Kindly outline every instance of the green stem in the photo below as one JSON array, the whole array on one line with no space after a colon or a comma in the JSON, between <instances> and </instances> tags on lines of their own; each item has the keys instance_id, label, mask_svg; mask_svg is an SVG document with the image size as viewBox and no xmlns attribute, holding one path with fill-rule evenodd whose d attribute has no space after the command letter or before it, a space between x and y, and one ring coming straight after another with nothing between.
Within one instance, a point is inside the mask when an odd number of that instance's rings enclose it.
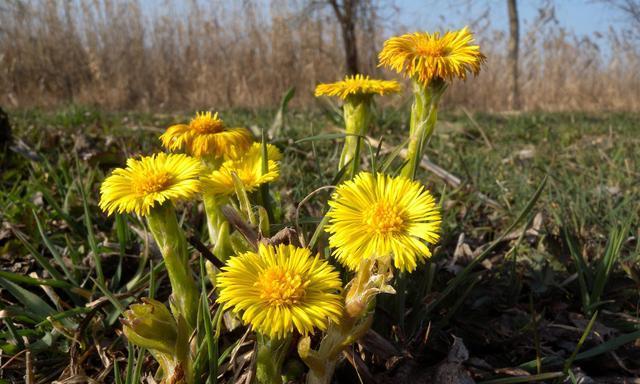
<instances>
[{"instance_id":1,"label":"green stem","mask_svg":"<svg viewBox=\"0 0 640 384\"><path fill-rule=\"evenodd\" d=\"M325 336L321 341L317 351L309 350L310 340L303 340L298 346L299 355L309 367L309 372L307 376L307 384L329 384L334 373L340 353L363 336L371 327L376 300L375 296L379 290L370 285L372 265L370 260L365 260L361 264L356 275L349 284L349 288L345 296L345 308L338 324L332 323L327 330Z\"/></svg>"},{"instance_id":2,"label":"green stem","mask_svg":"<svg viewBox=\"0 0 640 384\"><path fill-rule=\"evenodd\" d=\"M214 255L219 259L224 262L233 252L230 242L229 233L229 224L221 211L221 207L228 203L229 199L225 196L218 196L210 194L205 194L203 199L207 221L207 225L210 239L210 243L213 248ZM207 265L209 265L210 261L207 261Z\"/></svg>"},{"instance_id":3,"label":"green stem","mask_svg":"<svg viewBox=\"0 0 640 384\"><path fill-rule=\"evenodd\" d=\"M287 337L282 339L269 339L268 337L258 334L257 338L256 377L256 382L260 384L280 384L283 382L282 373L282 366L287 355L291 341L291 337Z\"/></svg>"},{"instance_id":4,"label":"green stem","mask_svg":"<svg viewBox=\"0 0 640 384\"><path fill-rule=\"evenodd\" d=\"M343 168L349 161L353 159L353 163L351 171L353 176L357 173L359 164L359 153L362 146L362 136L366 135L370 121L370 112L372 104L372 97L370 95L366 96L352 97L347 99L343 107L346 135L344 145L338 166L339 170Z\"/></svg>"},{"instance_id":5,"label":"green stem","mask_svg":"<svg viewBox=\"0 0 640 384\"><path fill-rule=\"evenodd\" d=\"M443 80L434 80L426 87L417 82L414 82L414 101L411 108L410 129L410 135L407 154L408 161L404 166L401 173L403 176L414 179L426 146L434 130L437 119L437 111L439 101L447 86Z\"/></svg>"},{"instance_id":6,"label":"green stem","mask_svg":"<svg viewBox=\"0 0 640 384\"><path fill-rule=\"evenodd\" d=\"M180 315L185 319L190 330L195 329L199 294L189 267L189 258L186 239L184 233L178 223L175 210L170 201L162 205L154 207L146 218L153 236L162 254L169 277L172 288L173 305L174 315Z\"/></svg>"},{"instance_id":7,"label":"green stem","mask_svg":"<svg viewBox=\"0 0 640 384\"><path fill-rule=\"evenodd\" d=\"M325 336L322 340L318 350L313 352L313 359L316 363L308 364L310 367L306 380L306 384L329 384L334 374L340 353L363 336L370 329L373 318L372 312L359 319L346 316L341 320L340 324L332 324L326 332Z\"/></svg>"},{"instance_id":8,"label":"green stem","mask_svg":"<svg viewBox=\"0 0 640 384\"><path fill-rule=\"evenodd\" d=\"M211 194L204 194L203 199L210 241L212 245L216 244L220 230L221 225L226 221L221 211L221 208L224 204L224 198L222 199L218 196Z\"/></svg>"}]
</instances>

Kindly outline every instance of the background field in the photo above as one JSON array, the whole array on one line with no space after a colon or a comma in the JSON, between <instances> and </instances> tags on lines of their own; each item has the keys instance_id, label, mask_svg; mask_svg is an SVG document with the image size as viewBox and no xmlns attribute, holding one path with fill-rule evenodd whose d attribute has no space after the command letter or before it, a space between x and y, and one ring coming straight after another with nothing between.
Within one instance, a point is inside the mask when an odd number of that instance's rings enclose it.
<instances>
[{"instance_id":1,"label":"background field","mask_svg":"<svg viewBox=\"0 0 640 384\"><path fill-rule=\"evenodd\" d=\"M346 73L341 29L327 1L280 0L202 1L145 0L140 2L105 0L82 2L32 0L28 1L10 1L0 8L0 90L0 103L14 107L54 106L71 102L125 110L172 111L183 109L238 107L275 107L282 94L291 86L299 89L294 104L309 106L313 100L312 91L317 83L337 81ZM526 110L639 110L640 68L640 12L628 24L626 13L610 11L612 25L603 25L596 34L576 34L558 21L551 1L539 1L540 11L527 23L520 26L519 84L521 91L521 107ZM435 1L425 0L419 12L444 14L439 29L452 23L454 10L464 13L470 3L482 8L463 20L469 24L488 59L482 75L465 83L455 84L447 94L445 105L488 111L502 111L510 109L507 19L491 19L490 9L507 7L505 2L470 0ZM404 25L392 0L361 0L352 2L362 4L354 26L361 73L390 78L390 73L377 67L377 53L386 37L416 29ZM628 0L612 0L609 9L625 4ZM577 3L575 7L594 5Z\"/></svg>"}]
</instances>

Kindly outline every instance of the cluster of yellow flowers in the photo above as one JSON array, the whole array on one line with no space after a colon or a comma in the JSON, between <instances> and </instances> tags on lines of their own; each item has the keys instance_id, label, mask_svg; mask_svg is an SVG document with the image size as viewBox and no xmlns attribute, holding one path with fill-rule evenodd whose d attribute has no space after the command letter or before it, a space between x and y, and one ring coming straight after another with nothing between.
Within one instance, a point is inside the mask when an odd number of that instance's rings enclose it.
<instances>
[{"instance_id":1,"label":"cluster of yellow flowers","mask_svg":"<svg viewBox=\"0 0 640 384\"><path fill-rule=\"evenodd\" d=\"M135 213L142 216L148 215L150 210L156 203L161 204L168 201L190 200L203 191L203 183L216 194L233 194L234 186L231 174L235 171L247 190L252 190L261 184L276 179L279 173L278 161L282 158L278 149L270 145L269 158L269 172L262 174L262 159L259 144L253 142L253 137L250 131L244 128L227 128L217 114L200 113L188 124L180 124L169 127L160 138L164 146L171 150L183 150L188 154L170 154L160 153L135 159L128 159L126 169L117 169L102 183L100 207L109 214L118 213ZM207 164L215 164L221 160L225 161L218 167L208 167Z\"/></svg>"},{"instance_id":2,"label":"cluster of yellow flowers","mask_svg":"<svg viewBox=\"0 0 640 384\"><path fill-rule=\"evenodd\" d=\"M219 303L236 314L259 334L274 340L287 339L294 331L305 336L317 329L328 332L356 333L366 316L371 292L394 292L388 284L395 270L410 272L432 255L429 247L438 241L442 214L434 197L410 174L392 176L379 173L357 172L360 142L366 133L373 96L399 92L400 86L397 81L377 80L357 74L335 83L317 85L316 96L337 96L344 100L346 137L339 168L352 164L351 178L338 185L329 202L325 231L335 260L356 276L345 286L335 267L310 249L292 245L248 244L234 247L235 255L224 255L225 264L215 280ZM151 230L163 253L174 293L176 306L172 307L176 321L165 319L164 323L181 325L181 318L195 330L194 298L198 293L189 268L186 246L173 212L173 202L200 199L204 200L212 244L222 242L229 231L219 209L236 193L239 204L245 194L279 178L282 154L275 146L255 141L250 131L244 128L228 128L217 114L206 112L196 114L189 124L172 125L159 138L167 150L185 153L161 153L128 160L126 168L114 170L102 185L100 207L109 214L134 213L147 218ZM465 79L468 73L477 74L484 59L467 28L442 35L418 32L388 39L379 56L380 64L412 78L420 92L428 95L434 84L449 81L455 77ZM437 100L427 105L414 105L411 121L416 120L416 127L435 123L435 117L421 113L425 107L436 108ZM149 334L137 335L130 319L124 325L131 340L148 340ZM422 145L427 134L417 128L410 134L420 136L415 142ZM133 318L136 312L146 313L142 304L132 307L127 316ZM410 155L418 159L422 154L420 145L412 153L410 144ZM333 337L340 345L350 339ZM312 353L307 346L301 354L308 357ZM168 319L168 311L159 311ZM336 356L320 356L331 360ZM177 370L174 365L165 370Z\"/></svg>"}]
</instances>

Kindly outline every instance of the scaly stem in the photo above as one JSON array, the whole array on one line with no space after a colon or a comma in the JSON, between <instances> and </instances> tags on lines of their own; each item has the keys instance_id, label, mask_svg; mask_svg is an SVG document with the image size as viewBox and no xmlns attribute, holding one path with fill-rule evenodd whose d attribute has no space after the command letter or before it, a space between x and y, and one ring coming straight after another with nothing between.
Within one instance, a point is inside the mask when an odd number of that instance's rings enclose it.
<instances>
[{"instance_id":1,"label":"scaly stem","mask_svg":"<svg viewBox=\"0 0 640 384\"><path fill-rule=\"evenodd\" d=\"M280 384L283 382L282 375L282 366L287 355L291 340L291 336L280 339L270 339L264 335L257 334L257 346L256 369L256 382L260 384Z\"/></svg>"},{"instance_id":2,"label":"scaly stem","mask_svg":"<svg viewBox=\"0 0 640 384\"><path fill-rule=\"evenodd\" d=\"M199 293L189 267L189 261L186 238L177 221L175 209L169 201L159 206L154 207L146 218L152 234L162 254L169 277L172 289L173 305L174 314L177 319L180 315L185 319L190 331L195 328Z\"/></svg>"},{"instance_id":3,"label":"scaly stem","mask_svg":"<svg viewBox=\"0 0 640 384\"><path fill-rule=\"evenodd\" d=\"M407 154L408 161L403 168L401 174L406 177L414 179L426 146L434 130L437 119L437 111L439 101L447 86L443 80L435 79L426 87L416 81L413 86L414 94L414 101L411 108L410 129L410 135Z\"/></svg>"},{"instance_id":4,"label":"scaly stem","mask_svg":"<svg viewBox=\"0 0 640 384\"><path fill-rule=\"evenodd\" d=\"M357 173L359 165L359 154L362 143L362 136L366 135L370 121L370 113L372 102L371 96L360 96L348 98L343 108L346 135L344 145L338 166L339 171L352 159L353 163L351 170L352 178Z\"/></svg>"},{"instance_id":5,"label":"scaly stem","mask_svg":"<svg viewBox=\"0 0 640 384\"><path fill-rule=\"evenodd\" d=\"M341 320L340 324L332 324L326 332L325 336L322 340L319 349L317 351L311 351L314 356L309 359L303 359L310 367L306 380L306 384L329 384L333 376L341 352L359 339L370 329L373 319L373 313L368 313L365 317L359 319L346 316Z\"/></svg>"},{"instance_id":6,"label":"scaly stem","mask_svg":"<svg viewBox=\"0 0 640 384\"><path fill-rule=\"evenodd\" d=\"M330 325L317 350L310 350L310 338L303 339L298 345L298 351L300 356L309 367L309 372L307 376L307 384L329 384L334 373L336 365L342 351L362 337L370 329L373 319L373 309L375 305L375 296L381 292L393 292L386 288L387 277L385 271L381 274L373 274L374 262L366 258L361 264L356 275L349 284L349 288L345 295L345 309L339 323Z\"/></svg>"},{"instance_id":7,"label":"scaly stem","mask_svg":"<svg viewBox=\"0 0 640 384\"><path fill-rule=\"evenodd\" d=\"M226 221L221 211L221 208L224 204L226 199L220 197L212 194L204 194L203 199L209 235L211 244L215 244L217 241L221 225Z\"/></svg>"},{"instance_id":8,"label":"scaly stem","mask_svg":"<svg viewBox=\"0 0 640 384\"><path fill-rule=\"evenodd\" d=\"M230 244L229 233L229 225L221 210L221 207L228 203L229 199L225 196L218 196L211 194L204 194L203 199L207 221L207 225L210 239L210 243L213 247L213 251L214 255L224 262L233 252Z\"/></svg>"}]
</instances>

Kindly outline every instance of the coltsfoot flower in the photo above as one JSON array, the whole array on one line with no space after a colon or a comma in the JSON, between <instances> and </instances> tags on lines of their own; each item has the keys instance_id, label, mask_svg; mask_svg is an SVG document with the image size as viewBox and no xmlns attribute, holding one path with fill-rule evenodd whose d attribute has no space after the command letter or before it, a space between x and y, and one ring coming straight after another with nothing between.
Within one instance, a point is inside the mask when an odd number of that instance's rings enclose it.
<instances>
[{"instance_id":1,"label":"coltsfoot flower","mask_svg":"<svg viewBox=\"0 0 640 384\"><path fill-rule=\"evenodd\" d=\"M320 84L316 87L315 96L337 96L344 100L351 96L374 95L374 94L383 95L391 93L396 93L400 91L400 86L398 82L394 81L371 79L368 76L358 75L352 76L346 76L344 80L333 83Z\"/></svg>"},{"instance_id":2,"label":"coltsfoot flower","mask_svg":"<svg viewBox=\"0 0 640 384\"><path fill-rule=\"evenodd\" d=\"M170 150L174 151L183 149L189 154L196 157L210 157L214 158L233 157L245 150L251 145L253 138L250 131L245 128L230 128L226 127L223 121L219 118L217 113L213 114L209 112L196 113L196 117L191 120L189 124L182 124L174 125L168 128L165 133L160 136L163 146Z\"/></svg>"},{"instance_id":3,"label":"coltsfoot flower","mask_svg":"<svg viewBox=\"0 0 640 384\"><path fill-rule=\"evenodd\" d=\"M142 216L148 215L151 208L168 200L188 200L200 192L200 182L198 178L201 174L203 167L201 161L183 154L171 154L160 153L150 156L144 156L139 159L128 159L126 168L115 169L110 176L105 179L100 188L101 197L99 207L110 215L115 212L122 213L135 213Z\"/></svg>"},{"instance_id":4,"label":"coltsfoot flower","mask_svg":"<svg viewBox=\"0 0 640 384\"><path fill-rule=\"evenodd\" d=\"M296 330L301 334L305 335L313 332L315 328L325 331L330 321L338 322L343 309L341 295L338 293L342 284L337 271L329 264L318 256L312 257L309 249L286 245L273 246L260 244L258 252L249 252L230 258L227 265L217 277L217 284L220 289L220 295L217 301L223 304L225 309L231 308L235 312L240 314L244 323L251 325L254 330L273 339L280 339Z\"/></svg>"},{"instance_id":5,"label":"coltsfoot flower","mask_svg":"<svg viewBox=\"0 0 640 384\"><path fill-rule=\"evenodd\" d=\"M361 172L352 180L339 185L329 203L331 208L328 213L329 221L326 231L330 233L329 243L337 260L351 270L356 270L364 258L382 258L391 257L396 268L402 271L413 271L419 262L432 255L427 245L436 243L439 238L441 215L434 198L420 183L401 176L395 178L381 174L376 175L366 172Z\"/></svg>"},{"instance_id":6,"label":"coltsfoot flower","mask_svg":"<svg viewBox=\"0 0 640 384\"><path fill-rule=\"evenodd\" d=\"M252 192L261 185L272 181L278 178L279 174L279 162L282 158L282 154L274 145L267 144L268 169L267 173L263 172L262 143L254 143L247 151L238 158L225 161L220 168L209 173L201 178L203 185L203 192L207 194L226 195L234 193L235 189L232 173L236 174L242 183L247 192Z\"/></svg>"},{"instance_id":7,"label":"coltsfoot flower","mask_svg":"<svg viewBox=\"0 0 640 384\"><path fill-rule=\"evenodd\" d=\"M385 42L382 50L379 54L380 66L385 66L414 79L426 86L434 79L451 80L455 77L465 80L468 73L478 74L482 64L487 58L481 53L478 45L473 45L474 38L472 32L466 27L457 31L448 31L442 36L437 32L432 34L425 32L416 32L390 38Z\"/></svg>"},{"instance_id":8,"label":"coltsfoot flower","mask_svg":"<svg viewBox=\"0 0 640 384\"><path fill-rule=\"evenodd\" d=\"M141 303L134 304L130 305L129 309L123 313L124 319L121 320L124 333L130 341L139 346L155 350L162 353L173 355L176 353L176 344L178 337L178 328L175 320L165 305L159 301L148 298L143 298Z\"/></svg>"}]
</instances>

